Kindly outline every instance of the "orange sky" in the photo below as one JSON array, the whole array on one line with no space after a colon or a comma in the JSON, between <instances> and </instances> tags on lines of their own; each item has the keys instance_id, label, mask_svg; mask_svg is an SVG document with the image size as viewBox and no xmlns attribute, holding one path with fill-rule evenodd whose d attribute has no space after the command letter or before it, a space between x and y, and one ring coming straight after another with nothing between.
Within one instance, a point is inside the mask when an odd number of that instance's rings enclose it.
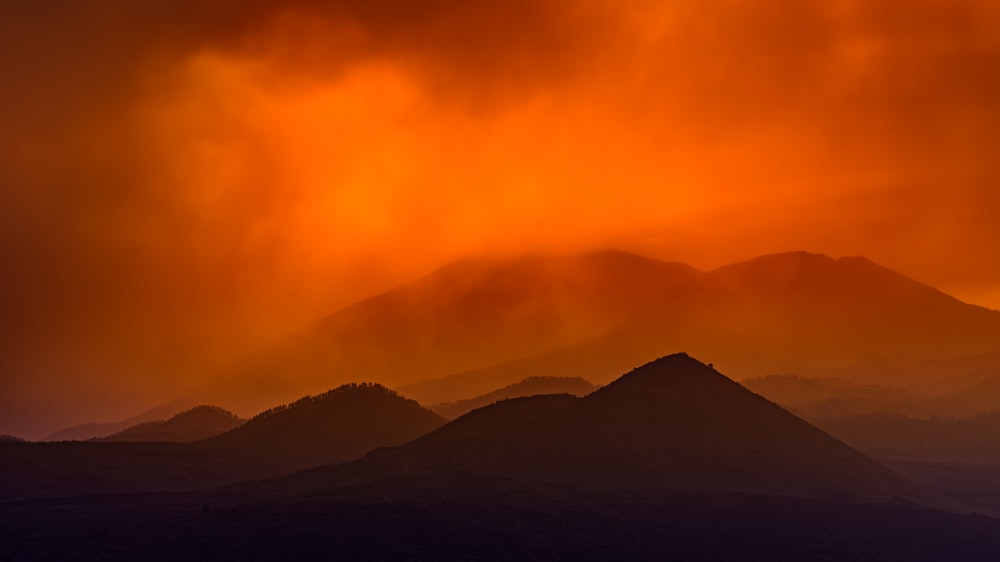
<instances>
[{"instance_id":1,"label":"orange sky","mask_svg":"<svg viewBox=\"0 0 1000 562\"><path fill-rule=\"evenodd\" d=\"M191 379L336 307L467 254L617 246L706 268L764 253L797 249L841 255L862 255L975 303L1000 309L1000 168L995 157L1000 131L1000 5L990 0L889 2L857 0L797 1L448 0L234 1L191 2L106 0L89 3L4 1L0 11L0 267L0 332L5 348L0 356L0 430L17 430L46 388L60 388L62 401L99 400L112 412L126 408L136 397L169 393Z\"/></svg>"}]
</instances>

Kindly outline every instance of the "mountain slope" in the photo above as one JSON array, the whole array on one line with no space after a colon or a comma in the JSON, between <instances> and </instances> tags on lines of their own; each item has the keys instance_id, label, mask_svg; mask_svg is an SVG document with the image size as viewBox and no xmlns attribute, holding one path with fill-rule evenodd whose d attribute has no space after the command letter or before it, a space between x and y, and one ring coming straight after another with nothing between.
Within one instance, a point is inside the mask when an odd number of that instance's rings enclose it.
<instances>
[{"instance_id":1,"label":"mountain slope","mask_svg":"<svg viewBox=\"0 0 1000 562\"><path fill-rule=\"evenodd\" d=\"M770 355L782 355L804 366L843 365L870 356L907 356L948 357L995 350L1000 336L1000 313L964 303L933 288L908 278L861 257L830 258L826 256L797 252L762 257L717 269L706 274L701 284L702 301L698 315L716 326L713 331L725 333L741 354L750 356L763 351Z\"/></svg>"},{"instance_id":2,"label":"mountain slope","mask_svg":"<svg viewBox=\"0 0 1000 562\"><path fill-rule=\"evenodd\" d=\"M189 442L204 439L228 432L246 421L219 407L202 405L180 413L167 420L142 423L100 439L102 441L146 441Z\"/></svg>"}]
</instances>

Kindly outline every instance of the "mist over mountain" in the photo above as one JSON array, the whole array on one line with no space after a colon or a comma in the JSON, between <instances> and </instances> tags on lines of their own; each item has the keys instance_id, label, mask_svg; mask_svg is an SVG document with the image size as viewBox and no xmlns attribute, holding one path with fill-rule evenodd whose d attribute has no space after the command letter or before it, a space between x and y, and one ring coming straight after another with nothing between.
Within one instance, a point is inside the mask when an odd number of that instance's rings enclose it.
<instances>
[{"instance_id":1,"label":"mist over mountain","mask_svg":"<svg viewBox=\"0 0 1000 562\"><path fill-rule=\"evenodd\" d=\"M111 422L92 422L74 425L49 434L40 440L56 442L61 441L81 441L105 437L143 423L161 421L173 416L185 409L184 399L175 399L156 407L119 421Z\"/></svg>"},{"instance_id":2,"label":"mist over mountain","mask_svg":"<svg viewBox=\"0 0 1000 562\"><path fill-rule=\"evenodd\" d=\"M245 420L219 407L202 405L180 413L167 420L142 423L100 439L104 441L113 441L152 442L156 441L177 442L189 442L204 439L227 432L243 424Z\"/></svg>"},{"instance_id":3,"label":"mist over mountain","mask_svg":"<svg viewBox=\"0 0 1000 562\"><path fill-rule=\"evenodd\" d=\"M467 259L443 267L423 278L330 314L274 348L246 360L206 393L211 400L250 410L262 409L261 396L299 395L357 378L376 381L391 387L525 357L592 339L630 321L665 293L690 284L700 273L693 268L612 250L565 257L535 255L509 259ZM544 372L533 372L483 386L479 391L458 397L417 398L427 404L469 398Z\"/></svg>"},{"instance_id":4,"label":"mist over mountain","mask_svg":"<svg viewBox=\"0 0 1000 562\"><path fill-rule=\"evenodd\" d=\"M917 418L936 416L953 417L967 417L1000 411L1000 377L988 368L952 380L937 380L934 386L953 389L947 392L924 389L921 393L896 386L868 384L835 378L776 375L746 379L740 383L810 420L833 419L868 414L892 414Z\"/></svg>"},{"instance_id":5,"label":"mist over mountain","mask_svg":"<svg viewBox=\"0 0 1000 562\"><path fill-rule=\"evenodd\" d=\"M213 403L247 416L274 404L355 380L370 380L394 388L426 405L468 400L532 376L581 377L603 385L625 370L658 357L664 348L687 349L740 379L786 373L922 391L944 385L950 392L962 387L946 382L981 368L1000 369L1000 313L968 304L860 257L835 258L802 252L769 255L705 272L683 265L611 250L571 256L532 255L516 258L466 259L441 268L423 278L336 311L273 346L260 349L179 399L182 404ZM88 438L114 431L90 429Z\"/></svg>"},{"instance_id":6,"label":"mist over mountain","mask_svg":"<svg viewBox=\"0 0 1000 562\"><path fill-rule=\"evenodd\" d=\"M631 317L599 337L525 358L513 358L493 365L401 386L399 390L423 402L464 399L530 375L581 376L601 384L634 364L652 360L664 346L688 349L695 355L707 358L739 379L780 373L841 378L858 382L917 387L932 386L953 374L940 359L947 358L956 365L1000 365L993 353L1000 344L1000 312L969 305L862 258L834 258L802 252L765 256L698 275L691 281L659 292Z\"/></svg>"},{"instance_id":7,"label":"mist over mountain","mask_svg":"<svg viewBox=\"0 0 1000 562\"><path fill-rule=\"evenodd\" d=\"M583 396L599 388L584 379L579 377L554 377L534 376L477 397L461 401L437 404L430 407L431 410L448 419L454 419L474 409L480 408L500 400L546 394L568 394L576 396Z\"/></svg>"},{"instance_id":8,"label":"mist over mountain","mask_svg":"<svg viewBox=\"0 0 1000 562\"><path fill-rule=\"evenodd\" d=\"M921 417L930 415L938 411L935 402L937 397L893 386L862 383L830 378L808 377L793 375L770 375L743 380L741 384L809 420L873 413L891 413Z\"/></svg>"}]
</instances>

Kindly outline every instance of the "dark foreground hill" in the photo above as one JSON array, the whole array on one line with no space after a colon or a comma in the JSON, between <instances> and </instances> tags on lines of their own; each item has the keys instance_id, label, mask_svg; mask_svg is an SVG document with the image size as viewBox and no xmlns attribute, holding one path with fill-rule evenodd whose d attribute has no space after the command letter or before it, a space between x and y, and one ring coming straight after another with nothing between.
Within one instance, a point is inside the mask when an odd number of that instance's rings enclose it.
<instances>
[{"instance_id":1,"label":"dark foreground hill","mask_svg":"<svg viewBox=\"0 0 1000 562\"><path fill-rule=\"evenodd\" d=\"M888 470L687 356L670 356L636 370L586 398L552 395L506 400L475 411L407 445L377 450L354 462L311 470L279 479L187 494L152 494L0 504L0 557L98 559L284 559L339 558L355 560L610 560L996 560L1000 555L1000 522L986 517L958 515L925 506L918 490Z\"/></svg>"},{"instance_id":2,"label":"dark foreground hill","mask_svg":"<svg viewBox=\"0 0 1000 562\"><path fill-rule=\"evenodd\" d=\"M189 490L247 480L272 477L324 464L350 460L378 447L401 444L439 427L445 421L435 414L383 387L365 384L344 386L318 396L304 398L294 403L267 411L231 431L209 439L190 443L118 442L0 443L0 500L39 497L63 497L88 494Z\"/></svg>"},{"instance_id":3,"label":"dark foreground hill","mask_svg":"<svg viewBox=\"0 0 1000 562\"><path fill-rule=\"evenodd\" d=\"M455 491L459 483L451 476L458 471L480 481L512 482L516 486L561 486L589 490L652 492L689 492L693 490L811 497L914 498L920 495L914 486L886 468L685 354L667 356L638 368L585 397L576 400L544 401L552 410L524 419L520 412L541 397L507 401L475 411L422 438L397 449L375 451L362 460L333 468L311 484L310 493L319 493L346 482L354 486L406 476L421 487Z\"/></svg>"},{"instance_id":4,"label":"dark foreground hill","mask_svg":"<svg viewBox=\"0 0 1000 562\"><path fill-rule=\"evenodd\" d=\"M202 405L180 413L167 420L142 423L100 439L102 441L135 442L191 442L209 438L229 431L243 424L245 420L226 410L215 406Z\"/></svg>"},{"instance_id":5,"label":"dark foreground hill","mask_svg":"<svg viewBox=\"0 0 1000 562\"><path fill-rule=\"evenodd\" d=\"M377 447L398 445L425 434L443 425L446 420L417 404L378 384L347 384L318 396L303 398L293 403L265 411L234 430L206 441L202 446L248 457L290 457L316 464L338 462L360 456Z\"/></svg>"},{"instance_id":6,"label":"dark foreground hill","mask_svg":"<svg viewBox=\"0 0 1000 562\"><path fill-rule=\"evenodd\" d=\"M578 396L583 396L599 388L581 377L558 377L534 376L472 399L437 404L430 407L432 411L448 419L455 419L475 409L480 408L501 400L545 394L556 394L563 393Z\"/></svg>"}]
</instances>

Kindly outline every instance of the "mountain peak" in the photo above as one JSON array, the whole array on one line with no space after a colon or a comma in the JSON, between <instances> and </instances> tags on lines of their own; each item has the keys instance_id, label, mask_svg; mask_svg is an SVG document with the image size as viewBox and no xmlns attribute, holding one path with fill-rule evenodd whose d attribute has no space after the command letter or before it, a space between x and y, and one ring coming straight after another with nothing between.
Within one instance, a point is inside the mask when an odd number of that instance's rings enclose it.
<instances>
[{"instance_id":1,"label":"mountain peak","mask_svg":"<svg viewBox=\"0 0 1000 562\"><path fill-rule=\"evenodd\" d=\"M269 458L297 458L308 464L334 463L357 457L377 447L399 445L440 427L446 420L412 401L381 385L372 383L350 383L315 396L307 396L286 405L273 408L259 414L241 426L211 439L206 445L241 454Z\"/></svg>"},{"instance_id":2,"label":"mountain peak","mask_svg":"<svg viewBox=\"0 0 1000 562\"><path fill-rule=\"evenodd\" d=\"M668 390L680 390L707 384L716 384L722 382L733 384L729 379L716 371L711 364L705 364L691 357L685 351L661 357L636 368L622 376L605 387L610 392L621 390L652 392L662 392Z\"/></svg>"},{"instance_id":3,"label":"mountain peak","mask_svg":"<svg viewBox=\"0 0 1000 562\"><path fill-rule=\"evenodd\" d=\"M460 472L465 483L487 478L522 486L562 486L589 491L625 490L651 492L707 490L812 497L917 497L918 491L898 475L682 352L651 361L581 399L564 396L526 398L489 405L403 447L333 470L340 482L374 482L401 471L420 482L421 489L455 492L463 483L442 475Z\"/></svg>"}]
</instances>

